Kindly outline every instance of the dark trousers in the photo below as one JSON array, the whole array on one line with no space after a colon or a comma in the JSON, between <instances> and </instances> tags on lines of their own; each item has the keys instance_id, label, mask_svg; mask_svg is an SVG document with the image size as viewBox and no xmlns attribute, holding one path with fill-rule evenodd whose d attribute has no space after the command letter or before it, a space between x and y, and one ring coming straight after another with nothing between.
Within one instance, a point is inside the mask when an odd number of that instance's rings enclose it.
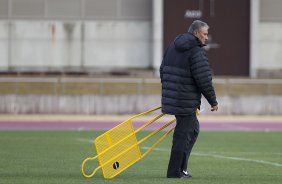
<instances>
[{"instance_id":1,"label":"dark trousers","mask_svg":"<svg viewBox=\"0 0 282 184\"><path fill-rule=\"evenodd\" d=\"M190 115L180 116L176 115L176 125L173 136L173 139L170 158L168 166L167 175L167 177L180 177L182 172L182 171L186 171L188 166L188 160L193 147L197 139L199 132L199 123L195 113L194 113Z\"/></svg>"}]
</instances>

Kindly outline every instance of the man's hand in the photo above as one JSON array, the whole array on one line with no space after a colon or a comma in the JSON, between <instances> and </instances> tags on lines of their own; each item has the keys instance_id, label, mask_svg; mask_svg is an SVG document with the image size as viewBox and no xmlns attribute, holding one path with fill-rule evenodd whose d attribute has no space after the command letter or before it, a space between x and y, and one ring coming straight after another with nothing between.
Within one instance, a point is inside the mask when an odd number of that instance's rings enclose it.
<instances>
[{"instance_id":1,"label":"man's hand","mask_svg":"<svg viewBox=\"0 0 282 184\"><path fill-rule=\"evenodd\" d=\"M217 111L218 109L218 105L213 106L211 107L211 111Z\"/></svg>"}]
</instances>

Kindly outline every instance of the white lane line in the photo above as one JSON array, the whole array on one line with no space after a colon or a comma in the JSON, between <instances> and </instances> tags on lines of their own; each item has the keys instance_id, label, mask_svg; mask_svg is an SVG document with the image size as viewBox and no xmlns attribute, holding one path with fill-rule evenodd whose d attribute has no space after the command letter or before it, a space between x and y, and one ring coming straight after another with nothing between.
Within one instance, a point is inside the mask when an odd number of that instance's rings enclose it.
<instances>
[{"instance_id":1,"label":"white lane line","mask_svg":"<svg viewBox=\"0 0 282 184\"><path fill-rule=\"evenodd\" d=\"M210 157L220 159L234 160L241 161L253 162L256 163L268 165L279 167L282 167L282 164L274 162L273 162L262 160L251 159L239 157L233 157L225 156L217 154L211 154L201 153L193 152L190 154L197 156L206 157ZM170 152L170 149L161 148L157 148L157 147L153 149L153 151ZM78 138L77 141L84 142L92 143L93 141L94 140ZM147 150L150 147L141 147L139 148Z\"/></svg>"},{"instance_id":2,"label":"white lane line","mask_svg":"<svg viewBox=\"0 0 282 184\"><path fill-rule=\"evenodd\" d=\"M211 157L221 159L227 159L232 160L245 161L258 163L263 164L279 167L282 167L282 164L274 162L267 161L263 160L247 159L248 158L234 157L224 156L216 154L206 154L194 152L192 152L192 155L204 157ZM170 152L170 150L169 149L155 148L152 150L166 152ZM141 147L141 149L147 149L150 147Z\"/></svg>"},{"instance_id":3,"label":"white lane line","mask_svg":"<svg viewBox=\"0 0 282 184\"><path fill-rule=\"evenodd\" d=\"M205 157L210 157L222 159L236 160L241 161L255 162L256 163L264 164L273 166L282 167L282 164L274 162L267 161L263 160L247 159L248 158L234 157L224 156L220 155L210 154L194 153L196 152L192 153L193 155Z\"/></svg>"},{"instance_id":4,"label":"white lane line","mask_svg":"<svg viewBox=\"0 0 282 184\"><path fill-rule=\"evenodd\" d=\"M93 140L89 139L77 138L76 140L80 142L82 142L93 143Z\"/></svg>"},{"instance_id":5,"label":"white lane line","mask_svg":"<svg viewBox=\"0 0 282 184\"><path fill-rule=\"evenodd\" d=\"M155 147L153 150L157 151L166 152L170 152L170 150L168 149L163 148L159 148ZM142 149L146 150L150 148L151 147L139 147Z\"/></svg>"},{"instance_id":6,"label":"white lane line","mask_svg":"<svg viewBox=\"0 0 282 184\"><path fill-rule=\"evenodd\" d=\"M215 154L213 155L222 154L226 154L224 155L228 154L232 154L236 153L236 154L251 155L282 155L282 153L274 152L269 153L263 152L249 152L251 151L245 152L241 152L235 151L237 152L232 151L234 152L229 151L225 151L221 152L212 151L207 153L211 154Z\"/></svg>"}]
</instances>

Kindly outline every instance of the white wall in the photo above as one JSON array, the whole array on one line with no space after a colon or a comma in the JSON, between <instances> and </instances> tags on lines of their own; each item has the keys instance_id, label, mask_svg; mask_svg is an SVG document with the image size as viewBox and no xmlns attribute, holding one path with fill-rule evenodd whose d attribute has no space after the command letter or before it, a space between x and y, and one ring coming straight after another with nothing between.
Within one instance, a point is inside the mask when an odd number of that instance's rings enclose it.
<instances>
[{"instance_id":1,"label":"white wall","mask_svg":"<svg viewBox=\"0 0 282 184\"><path fill-rule=\"evenodd\" d=\"M8 66L8 22L6 21L0 21L0 71L5 70L7 70Z\"/></svg>"},{"instance_id":2,"label":"white wall","mask_svg":"<svg viewBox=\"0 0 282 184\"><path fill-rule=\"evenodd\" d=\"M282 69L282 23L278 22L261 22L259 26L258 37L259 35L259 44L258 59L259 57L257 69L264 69L273 70Z\"/></svg>"},{"instance_id":3,"label":"white wall","mask_svg":"<svg viewBox=\"0 0 282 184\"><path fill-rule=\"evenodd\" d=\"M150 21L63 21L13 21L10 26L11 30L11 51L10 66L19 70L26 70L30 69L39 70L58 69L71 68L76 69L82 67L89 69L98 67L107 68L126 68L130 67L137 68L146 68L152 65L152 26ZM8 23L3 21L0 25L0 66L7 69L9 61L8 53Z\"/></svg>"},{"instance_id":4,"label":"white wall","mask_svg":"<svg viewBox=\"0 0 282 184\"><path fill-rule=\"evenodd\" d=\"M56 1L52 0L0 0L0 64L1 70L7 70L7 68L17 70L40 70L49 71L54 69L58 70L71 69L81 69L104 68L108 69L113 68L147 68L153 66L152 35L152 6L153 2L149 0L60 0Z\"/></svg>"},{"instance_id":5,"label":"white wall","mask_svg":"<svg viewBox=\"0 0 282 184\"><path fill-rule=\"evenodd\" d=\"M33 68L37 67L41 68L46 67L60 67L79 66L80 64L81 51L80 28L80 22L64 23L60 22L28 21L15 21L12 25L12 39L11 54L12 52L11 65L14 67Z\"/></svg>"},{"instance_id":6,"label":"white wall","mask_svg":"<svg viewBox=\"0 0 282 184\"><path fill-rule=\"evenodd\" d=\"M151 65L152 54L151 31L151 23L148 21L100 21L96 22L85 22L85 66L95 67L120 68L124 67L145 68Z\"/></svg>"},{"instance_id":7,"label":"white wall","mask_svg":"<svg viewBox=\"0 0 282 184\"><path fill-rule=\"evenodd\" d=\"M251 33L250 31L251 39L250 45L251 49L251 63L250 72L252 77L281 77L282 75L282 34L281 36L282 28L282 14L281 10L282 2L281 0L251 0Z\"/></svg>"}]
</instances>

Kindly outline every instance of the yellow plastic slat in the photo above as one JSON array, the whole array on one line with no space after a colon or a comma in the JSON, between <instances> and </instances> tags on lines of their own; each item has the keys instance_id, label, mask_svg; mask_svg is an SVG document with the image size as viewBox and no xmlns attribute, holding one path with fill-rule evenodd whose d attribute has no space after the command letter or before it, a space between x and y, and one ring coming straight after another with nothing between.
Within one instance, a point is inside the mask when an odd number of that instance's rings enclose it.
<instances>
[{"instance_id":1,"label":"yellow plastic slat","mask_svg":"<svg viewBox=\"0 0 282 184\"><path fill-rule=\"evenodd\" d=\"M140 159L141 155L139 148L137 144L137 140L131 121L127 121L120 126L113 128L113 129L97 139L95 142L96 149L98 157L99 163L101 165L103 174L105 178L110 178L128 165L137 160ZM123 152L125 153L116 158L117 152L120 153ZM105 149L109 149L105 153L100 155L99 153L103 152ZM125 152L123 151L132 146L135 146L129 150ZM110 162L106 162L110 160L114 157L115 159ZM107 137L108 138L104 138L104 136ZM123 140L124 141L118 141ZM107 140L107 142L104 141ZM125 138L127 139L122 139Z\"/></svg>"}]
</instances>

